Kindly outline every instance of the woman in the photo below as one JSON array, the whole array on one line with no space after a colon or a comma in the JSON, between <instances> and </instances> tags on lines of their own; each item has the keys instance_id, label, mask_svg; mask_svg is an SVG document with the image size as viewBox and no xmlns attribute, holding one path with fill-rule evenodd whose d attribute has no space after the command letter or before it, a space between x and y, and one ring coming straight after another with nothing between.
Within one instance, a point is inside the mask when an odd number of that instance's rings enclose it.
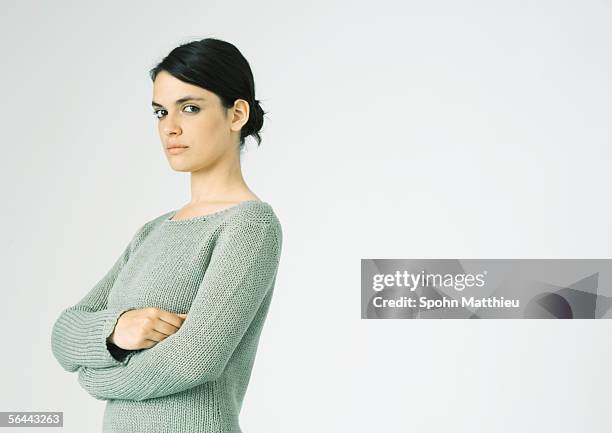
<instances>
[{"instance_id":1,"label":"woman","mask_svg":"<svg viewBox=\"0 0 612 433\"><path fill-rule=\"evenodd\" d=\"M253 77L249 64L234 45L217 39L209 38L178 46L150 72L154 87L152 103L165 153L172 169L191 172L191 201L181 208L158 216L141 226L111 269L80 302L62 312L52 329L52 352L65 371L78 371L78 380L82 387L95 398L107 401L103 422L103 432L240 432L239 415L254 361L259 338L272 297L282 246L281 225L270 204L257 198L247 186L241 174L240 155L246 137L253 135L259 145L264 112L255 98Z\"/></svg>"}]
</instances>

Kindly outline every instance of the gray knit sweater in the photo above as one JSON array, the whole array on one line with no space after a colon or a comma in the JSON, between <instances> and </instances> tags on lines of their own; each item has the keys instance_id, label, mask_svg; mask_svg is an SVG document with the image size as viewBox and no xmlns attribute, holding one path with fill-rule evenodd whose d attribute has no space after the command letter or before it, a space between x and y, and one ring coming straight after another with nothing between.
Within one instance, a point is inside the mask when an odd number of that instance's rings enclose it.
<instances>
[{"instance_id":1,"label":"gray knit sweater","mask_svg":"<svg viewBox=\"0 0 612 433\"><path fill-rule=\"evenodd\" d=\"M239 415L255 358L259 338L270 304L281 254L282 234L280 222L269 204L258 200L248 200L214 213L187 219L171 219L176 210L163 214L141 226L109 272L77 304L62 311L52 328L51 345L53 354L65 371L78 372L78 383L94 398L106 401L103 423L104 433L240 433ZM128 352L106 342L122 312L150 306L188 315L180 329L151 348Z\"/></svg>"}]
</instances>

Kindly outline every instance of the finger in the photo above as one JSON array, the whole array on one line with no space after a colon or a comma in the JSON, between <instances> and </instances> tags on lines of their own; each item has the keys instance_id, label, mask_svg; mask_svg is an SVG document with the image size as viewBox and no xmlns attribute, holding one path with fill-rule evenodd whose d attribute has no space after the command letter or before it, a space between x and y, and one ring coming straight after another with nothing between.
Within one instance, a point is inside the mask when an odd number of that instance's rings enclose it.
<instances>
[{"instance_id":1,"label":"finger","mask_svg":"<svg viewBox=\"0 0 612 433\"><path fill-rule=\"evenodd\" d=\"M160 310L157 316L157 318L162 320L178 328L179 327L181 326L184 319L180 317L176 314L168 311L162 310Z\"/></svg>"},{"instance_id":2,"label":"finger","mask_svg":"<svg viewBox=\"0 0 612 433\"><path fill-rule=\"evenodd\" d=\"M142 348L150 348L156 345L157 343L157 341L150 340L146 339L143 344L145 346Z\"/></svg>"},{"instance_id":3,"label":"finger","mask_svg":"<svg viewBox=\"0 0 612 433\"><path fill-rule=\"evenodd\" d=\"M146 339L151 340L156 342L160 342L172 334L166 334L158 331L154 329L151 330L145 334Z\"/></svg>"},{"instance_id":4,"label":"finger","mask_svg":"<svg viewBox=\"0 0 612 433\"><path fill-rule=\"evenodd\" d=\"M166 322L160 319L156 319L158 320L155 320L153 325L152 330L159 332L166 335L170 335L178 331L180 328Z\"/></svg>"}]
</instances>

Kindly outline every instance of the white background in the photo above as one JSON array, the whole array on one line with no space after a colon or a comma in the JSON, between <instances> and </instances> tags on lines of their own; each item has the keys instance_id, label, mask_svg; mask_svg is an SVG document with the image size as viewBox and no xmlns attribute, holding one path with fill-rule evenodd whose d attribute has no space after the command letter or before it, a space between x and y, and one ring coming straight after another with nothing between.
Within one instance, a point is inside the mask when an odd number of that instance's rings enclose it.
<instances>
[{"instance_id":1,"label":"white background","mask_svg":"<svg viewBox=\"0 0 612 433\"><path fill-rule=\"evenodd\" d=\"M0 411L64 411L64 432L100 431L105 402L92 399L54 359L50 347L51 328L62 309L77 302L104 275L140 224L189 201L189 174L173 172L164 157L150 106L153 88L147 72L179 43L214 36L234 43L250 62L266 118L259 150L252 143L242 162L245 179L256 194L273 206L283 225L284 248L273 302L265 325L240 420L244 433L377 432L580 432L610 432L611 328L609 320L360 320L360 258L611 258L611 147L612 5L605 1L256 2L252 1L40 2L4 0L0 19L2 152L1 165L2 312Z\"/></svg>"}]
</instances>

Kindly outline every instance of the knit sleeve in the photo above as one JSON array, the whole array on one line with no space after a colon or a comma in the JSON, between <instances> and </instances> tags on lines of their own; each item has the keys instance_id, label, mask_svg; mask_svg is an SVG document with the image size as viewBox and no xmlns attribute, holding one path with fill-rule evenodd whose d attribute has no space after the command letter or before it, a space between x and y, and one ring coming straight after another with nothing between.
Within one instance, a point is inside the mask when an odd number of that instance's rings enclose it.
<instances>
[{"instance_id":1,"label":"knit sleeve","mask_svg":"<svg viewBox=\"0 0 612 433\"><path fill-rule=\"evenodd\" d=\"M113 331L116 323L122 313L133 308L107 308L107 301L108 295L117 277L128 260L135 247L136 243L146 227L146 223L138 231L111 268L79 302L74 305L63 310L54 323L51 334L51 346L52 352L63 369L72 373L82 366L97 368L109 367L126 363L133 354L116 351L106 339Z\"/></svg>"},{"instance_id":2,"label":"knit sleeve","mask_svg":"<svg viewBox=\"0 0 612 433\"><path fill-rule=\"evenodd\" d=\"M101 400L116 399L135 400L139 401L176 393L216 379L221 375L232 354L250 325L265 297L274 285L281 251L282 233L279 226L271 222L239 221L233 228L226 228L220 235L215 246L208 266L186 318L179 330L154 346L136 354L124 365L108 368L80 368L78 382L92 396Z\"/></svg>"}]
</instances>

